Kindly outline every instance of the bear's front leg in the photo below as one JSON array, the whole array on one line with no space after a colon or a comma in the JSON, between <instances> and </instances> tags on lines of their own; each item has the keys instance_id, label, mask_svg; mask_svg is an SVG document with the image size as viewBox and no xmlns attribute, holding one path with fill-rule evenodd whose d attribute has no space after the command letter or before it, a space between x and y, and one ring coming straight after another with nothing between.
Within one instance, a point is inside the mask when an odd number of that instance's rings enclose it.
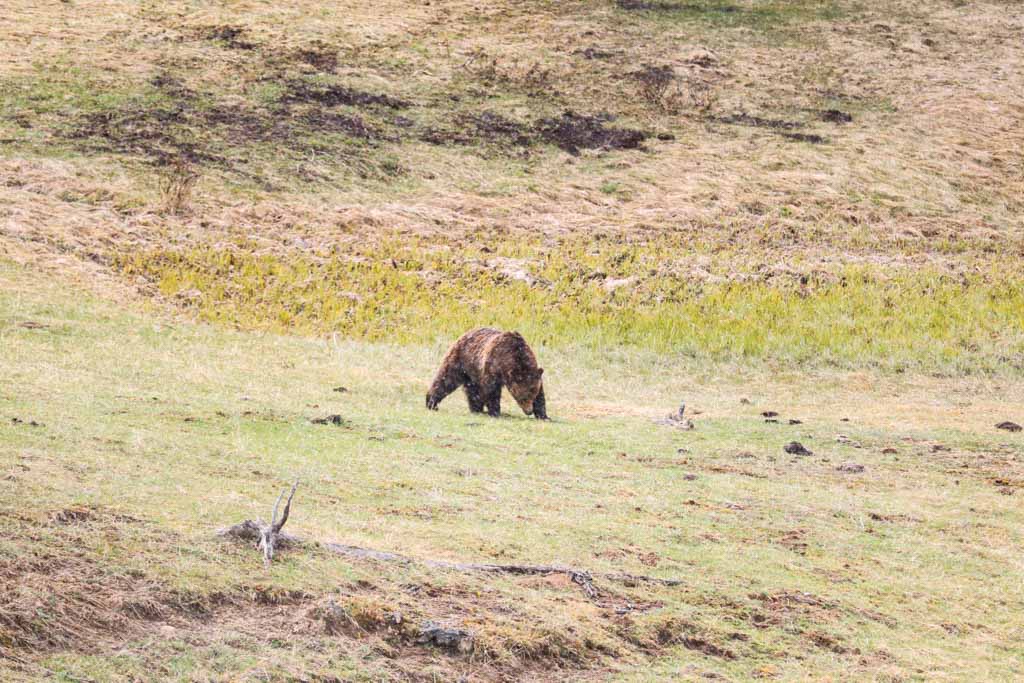
<instances>
[{"instance_id":1,"label":"bear's front leg","mask_svg":"<svg viewBox=\"0 0 1024 683\"><path fill-rule=\"evenodd\" d=\"M436 410L439 403L456 389L463 383L463 377L458 373L449 368L442 367L435 378L426 396L426 407L431 410Z\"/></svg>"},{"instance_id":2,"label":"bear's front leg","mask_svg":"<svg viewBox=\"0 0 1024 683\"><path fill-rule=\"evenodd\" d=\"M543 388L542 386L533 403L533 413L536 419L547 420L548 418L546 411L546 403Z\"/></svg>"}]
</instances>

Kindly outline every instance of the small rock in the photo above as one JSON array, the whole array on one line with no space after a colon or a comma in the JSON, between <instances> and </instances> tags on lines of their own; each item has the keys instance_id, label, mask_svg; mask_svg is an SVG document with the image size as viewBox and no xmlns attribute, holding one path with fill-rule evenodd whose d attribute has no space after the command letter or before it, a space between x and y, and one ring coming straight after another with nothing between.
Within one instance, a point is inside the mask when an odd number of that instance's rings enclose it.
<instances>
[{"instance_id":1,"label":"small rock","mask_svg":"<svg viewBox=\"0 0 1024 683\"><path fill-rule=\"evenodd\" d=\"M865 471L865 467L861 464L857 463L846 463L839 465L836 469L841 472L850 473L861 473Z\"/></svg>"},{"instance_id":2,"label":"small rock","mask_svg":"<svg viewBox=\"0 0 1024 683\"><path fill-rule=\"evenodd\" d=\"M789 419L788 422L789 425L798 425L803 424L801 420L797 419Z\"/></svg>"},{"instance_id":3,"label":"small rock","mask_svg":"<svg viewBox=\"0 0 1024 683\"><path fill-rule=\"evenodd\" d=\"M339 393L347 393L350 391L345 387L343 386L333 387L333 391Z\"/></svg>"},{"instance_id":4,"label":"small rock","mask_svg":"<svg viewBox=\"0 0 1024 683\"><path fill-rule=\"evenodd\" d=\"M794 441L784 445L784 451L790 454L802 456L809 456L813 455L813 452L809 450L799 442Z\"/></svg>"},{"instance_id":5,"label":"small rock","mask_svg":"<svg viewBox=\"0 0 1024 683\"><path fill-rule=\"evenodd\" d=\"M473 635L468 631L458 628L449 628L427 620L420 628L419 644L431 645L461 653L467 653L473 650Z\"/></svg>"},{"instance_id":6,"label":"small rock","mask_svg":"<svg viewBox=\"0 0 1024 683\"><path fill-rule=\"evenodd\" d=\"M687 481L693 481L698 479L697 475L690 473L686 473L688 474L683 475L683 479Z\"/></svg>"},{"instance_id":7,"label":"small rock","mask_svg":"<svg viewBox=\"0 0 1024 683\"><path fill-rule=\"evenodd\" d=\"M1021 432L1023 428L1018 424L1009 421L1005 421L996 425L997 429L1005 430L1011 432Z\"/></svg>"},{"instance_id":8,"label":"small rock","mask_svg":"<svg viewBox=\"0 0 1024 683\"><path fill-rule=\"evenodd\" d=\"M932 452L949 452L951 447L942 444L934 444L931 449Z\"/></svg>"},{"instance_id":9,"label":"small rock","mask_svg":"<svg viewBox=\"0 0 1024 683\"><path fill-rule=\"evenodd\" d=\"M747 398L741 398L740 400L740 404L745 405L750 405L751 401Z\"/></svg>"},{"instance_id":10,"label":"small rock","mask_svg":"<svg viewBox=\"0 0 1024 683\"><path fill-rule=\"evenodd\" d=\"M882 450L883 455L884 454L897 454L898 450L894 448L890 447L887 447Z\"/></svg>"},{"instance_id":11,"label":"small rock","mask_svg":"<svg viewBox=\"0 0 1024 683\"><path fill-rule=\"evenodd\" d=\"M767 418L773 418L778 416L779 414L774 411L768 410L763 412L762 411L761 416Z\"/></svg>"},{"instance_id":12,"label":"small rock","mask_svg":"<svg viewBox=\"0 0 1024 683\"><path fill-rule=\"evenodd\" d=\"M765 423L778 424L779 420L772 418L766 418L764 421Z\"/></svg>"}]
</instances>

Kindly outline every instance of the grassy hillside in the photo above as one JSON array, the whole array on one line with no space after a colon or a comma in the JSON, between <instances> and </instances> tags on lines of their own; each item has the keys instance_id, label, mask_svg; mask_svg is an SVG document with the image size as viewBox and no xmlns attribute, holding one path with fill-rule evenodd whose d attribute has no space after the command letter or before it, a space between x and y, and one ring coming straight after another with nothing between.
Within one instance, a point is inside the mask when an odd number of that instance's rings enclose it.
<instances>
[{"instance_id":1,"label":"grassy hillside","mask_svg":"<svg viewBox=\"0 0 1024 683\"><path fill-rule=\"evenodd\" d=\"M19 260L81 259L203 317L249 328L326 332L369 339L429 340L450 336L471 319L529 326L555 344L586 337L596 346L626 344L714 359L754 358L945 372L1019 372L1024 343L1020 301L1024 272L1022 85L1021 7L1007 2L661 2L397 3L137 3L120 0L75 0L65 3L16 2L0 25L0 141L4 176L0 199L9 208L2 248Z\"/></svg>"},{"instance_id":2,"label":"grassy hillside","mask_svg":"<svg viewBox=\"0 0 1024 683\"><path fill-rule=\"evenodd\" d=\"M1024 5L1003 0L624 0L425 2L9 0L0 20L0 678L19 681L680 680L1015 680L1023 677L1021 569L1024 436L994 426L1024 416ZM541 356L552 422L471 417L457 394L431 414L423 406L424 389L448 343L468 327L486 324L521 330ZM218 538L217 528L269 514L278 493L300 481L289 530L309 540L264 568L254 547ZM592 572L596 596L564 574L514 575L440 569L430 561L568 566ZM472 633L472 647L458 652L422 638L428 622ZM403 554L409 563L339 556L326 541ZM693 431L665 419L685 400ZM801 441L813 455L785 453L789 441Z\"/></svg>"},{"instance_id":3,"label":"grassy hillside","mask_svg":"<svg viewBox=\"0 0 1024 683\"><path fill-rule=\"evenodd\" d=\"M63 680L431 680L516 678L654 680L720 675L732 678L1012 679L1022 674L1020 570L1023 437L994 429L995 417L1022 414L1020 382L999 384L841 374L783 377L725 366L692 367L640 352L598 355L540 349L553 421L472 417L455 395L435 414L422 409L424 385L443 349L233 333L133 313L77 295L31 271L5 265L0 275L2 516L4 520L0 640L6 677ZM342 558L315 547L282 551L267 571L254 548L217 539L214 530L245 518L268 517L276 493L294 479L301 481L289 529L305 537L453 561L570 565L595 572L599 596L591 600L569 579L481 575ZM464 628L476 635L472 654L454 655L416 642L419 627L429 619ZM602 571L682 578L680 586L630 585L601 578ZM693 432L657 424L682 398L697 425ZM797 438L815 454L806 458L785 454L781 446ZM311 423L328 414L341 414L342 425ZM781 412L780 423L765 423L765 410ZM341 608L341 626L326 615Z\"/></svg>"}]
</instances>

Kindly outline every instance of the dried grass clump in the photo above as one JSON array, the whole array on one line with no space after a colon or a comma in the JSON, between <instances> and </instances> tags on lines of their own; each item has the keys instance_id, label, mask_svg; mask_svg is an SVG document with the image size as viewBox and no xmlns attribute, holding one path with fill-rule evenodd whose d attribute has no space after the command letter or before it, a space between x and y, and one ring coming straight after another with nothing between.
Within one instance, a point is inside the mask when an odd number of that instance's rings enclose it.
<instances>
[{"instance_id":1,"label":"dried grass clump","mask_svg":"<svg viewBox=\"0 0 1024 683\"><path fill-rule=\"evenodd\" d=\"M198 169L185 158L179 157L166 167L159 180L159 192L162 210L168 214L175 215L181 215L186 213L190 210L193 191L200 177Z\"/></svg>"}]
</instances>

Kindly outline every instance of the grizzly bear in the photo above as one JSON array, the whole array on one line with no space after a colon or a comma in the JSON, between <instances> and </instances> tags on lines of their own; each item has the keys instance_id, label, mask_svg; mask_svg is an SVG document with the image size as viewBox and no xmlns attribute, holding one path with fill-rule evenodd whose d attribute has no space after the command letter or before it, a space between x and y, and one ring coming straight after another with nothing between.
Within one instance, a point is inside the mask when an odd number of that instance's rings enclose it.
<instances>
[{"instance_id":1,"label":"grizzly bear","mask_svg":"<svg viewBox=\"0 0 1024 683\"><path fill-rule=\"evenodd\" d=\"M547 419L545 400L541 378L544 369L538 367L534 354L522 336L516 332L504 332L491 328L479 328L467 332L454 343L445 356L426 397L426 407L434 411L442 400L460 386L464 389L471 412L478 413L485 411L492 417L499 417L502 386L506 387L524 412L539 419Z\"/></svg>"}]
</instances>

